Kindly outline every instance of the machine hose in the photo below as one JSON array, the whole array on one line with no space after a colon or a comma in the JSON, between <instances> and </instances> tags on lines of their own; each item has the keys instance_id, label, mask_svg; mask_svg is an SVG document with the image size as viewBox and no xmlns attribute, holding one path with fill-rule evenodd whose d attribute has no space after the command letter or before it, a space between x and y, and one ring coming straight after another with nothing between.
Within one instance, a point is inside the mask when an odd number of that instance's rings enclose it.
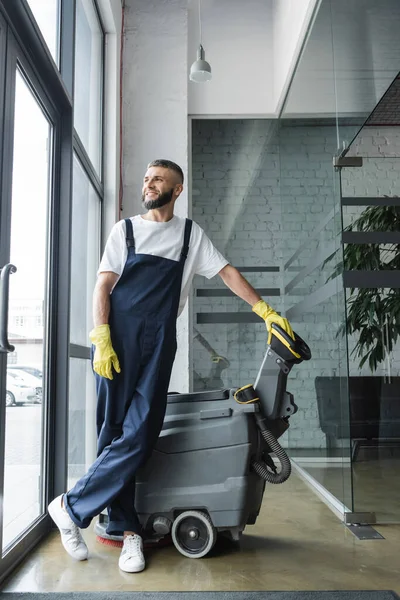
<instances>
[{"instance_id":1,"label":"machine hose","mask_svg":"<svg viewBox=\"0 0 400 600\"><path fill-rule=\"evenodd\" d=\"M281 471L278 473L273 473L268 469L267 464L263 461L252 461L252 469L263 479L268 482L274 484L280 484L286 481L289 477L291 473L291 464L290 459L273 434L267 429L262 428L261 433L265 441L268 445L271 451L273 451L281 464Z\"/></svg>"}]
</instances>

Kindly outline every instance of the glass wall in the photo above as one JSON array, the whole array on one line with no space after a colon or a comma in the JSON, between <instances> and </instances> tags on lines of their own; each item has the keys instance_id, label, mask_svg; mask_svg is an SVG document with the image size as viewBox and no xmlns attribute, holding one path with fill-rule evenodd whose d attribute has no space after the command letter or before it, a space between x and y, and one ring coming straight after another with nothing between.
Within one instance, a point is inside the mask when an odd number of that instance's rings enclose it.
<instances>
[{"instance_id":1,"label":"glass wall","mask_svg":"<svg viewBox=\"0 0 400 600\"><path fill-rule=\"evenodd\" d=\"M334 168L332 159L336 149L336 129L334 120L303 119L281 121L280 139L283 269L283 292L285 312L293 327L308 343L312 351L312 360L301 365L293 375L295 379L290 382L299 410L293 419L288 433L291 456L299 467L324 487L345 506L351 507L351 487L349 421L347 395L347 357L346 336L342 334L345 318L345 300L341 274L341 225L339 177ZM330 482L325 478L328 471L331 476Z\"/></svg>"},{"instance_id":2,"label":"glass wall","mask_svg":"<svg viewBox=\"0 0 400 600\"><path fill-rule=\"evenodd\" d=\"M192 134L193 218L203 227L222 254L240 270L261 296L279 312L285 312L297 333L311 345L314 359L293 369L287 387L294 395L299 410L290 420L290 428L280 441L290 452L296 464L310 474L325 486L324 475L318 468L327 461L334 466L337 479L330 492L344 504L351 504L350 440L347 395L347 359L346 337L337 335L345 320L344 290L340 277L331 277L341 260L341 224L339 178L332 161L336 148L335 121L292 119L278 122L266 120L193 120ZM228 291L218 276L210 281L196 276L194 294L193 387L194 391L224 387L240 387L254 382L264 356L267 338L265 324L251 312L251 307ZM331 435L327 446L325 433L320 425L319 402L320 389L328 386L335 395L334 402L322 408L331 419L334 410L335 428L340 428L339 442Z\"/></svg>"},{"instance_id":3,"label":"glass wall","mask_svg":"<svg viewBox=\"0 0 400 600\"><path fill-rule=\"evenodd\" d=\"M360 512L375 512L378 522L400 521L399 497L400 449L400 283L399 279L400 257L400 128L386 125L377 127L371 124L361 130L350 149L351 154L362 154L363 165L356 169L341 169L345 251L345 281L347 297L347 325L349 349L349 368L352 452L354 480L354 509ZM379 139L383 142L379 146L372 144Z\"/></svg>"},{"instance_id":4,"label":"glass wall","mask_svg":"<svg viewBox=\"0 0 400 600\"><path fill-rule=\"evenodd\" d=\"M299 410L290 420L290 428L280 441L287 447L297 472L320 490L339 513L363 513L372 520L400 520L400 513L396 506L400 437L397 384L399 365L398 342L400 331L398 284L395 280L398 267L399 230L398 215L400 141L399 78L400 38L395 34L400 24L400 8L394 0L358 2L354 0L323 0L309 34L279 120L192 120L192 194L193 216L228 260L242 272L265 300L288 317L294 328L310 345L313 358L292 370L288 384ZM210 281L197 277L193 302L193 390L243 386L254 382L266 345L265 325L251 313L250 307L228 291L218 276ZM370 260L358 269L349 262L350 254ZM357 237L367 216L371 221L368 237ZM375 198L371 215L364 197ZM359 303L357 315L351 310L356 297ZM355 231L345 230L353 222Z\"/></svg>"},{"instance_id":5,"label":"glass wall","mask_svg":"<svg viewBox=\"0 0 400 600\"><path fill-rule=\"evenodd\" d=\"M280 267L282 259L281 238L281 214L279 180L279 140L276 121L264 120L193 120L192 177L193 217L205 230L221 253L268 299L277 311L282 311L282 299L280 293ZM228 290L218 276L210 280L197 276L194 281L193 390L241 386L254 382L264 354L266 339L265 324L251 311L251 307Z\"/></svg>"},{"instance_id":6,"label":"glass wall","mask_svg":"<svg viewBox=\"0 0 400 600\"><path fill-rule=\"evenodd\" d=\"M320 11L330 14L328 19L331 23L332 31L331 43L333 59L333 73L335 89L335 109L337 125L338 148L342 150L348 148L361 127L390 87L399 72L400 40L398 34L400 22L400 3L396 0L361 0L323 0ZM348 116L352 117L351 128L348 121ZM331 40L327 39L325 44L329 46ZM394 122L389 117L389 122Z\"/></svg>"},{"instance_id":7,"label":"glass wall","mask_svg":"<svg viewBox=\"0 0 400 600\"><path fill-rule=\"evenodd\" d=\"M397 434L395 400L396 356L395 341L399 332L395 308L391 323L379 327L384 301L396 306L397 293L391 272L376 295L376 270L385 270L384 262L395 256L393 249L383 245L389 227L395 238L396 221L393 214L386 220L374 211L382 209L383 195L398 195L399 186L394 163L399 155L396 111L398 86L391 85L398 75L400 7L394 0L385 0L381 3L323 0L299 63L282 115L280 148L283 226L288 233L297 230L298 249L285 264L285 307L287 315L297 328L296 318L306 322L314 360L308 364L310 378L299 385L302 391L308 389L312 402L304 410L305 420L295 419L289 433L291 455L306 477L311 477L344 505L345 512L367 513L366 519L395 520L393 497L388 490L396 478L393 457L396 452L395 439ZM302 142L303 158L297 173L302 182L298 185L288 169L293 168L293 154L301 148L288 134L295 121L304 133ZM359 237L358 228L366 227L366 216L374 222L376 233L369 237ZM368 214L366 197L377 199L372 215ZM371 354L379 359L377 367L368 365ZM341 233L351 222L355 232ZM297 220L292 224L287 218L295 214ZM352 157L363 157L363 163L354 161ZM393 348L389 348L388 336L392 336ZM366 270L374 280L365 280ZM388 387L389 371L393 385ZM362 212L364 221L356 221ZM332 168L333 156L338 167ZM351 162L338 162L343 157Z\"/></svg>"}]
</instances>

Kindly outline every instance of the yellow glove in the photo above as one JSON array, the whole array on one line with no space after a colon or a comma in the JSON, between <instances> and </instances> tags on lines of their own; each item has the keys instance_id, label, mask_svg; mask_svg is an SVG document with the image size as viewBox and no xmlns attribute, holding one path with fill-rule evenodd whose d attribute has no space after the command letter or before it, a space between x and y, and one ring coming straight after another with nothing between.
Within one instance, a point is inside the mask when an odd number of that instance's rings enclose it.
<instances>
[{"instance_id":1,"label":"yellow glove","mask_svg":"<svg viewBox=\"0 0 400 600\"><path fill-rule=\"evenodd\" d=\"M256 313L259 316L265 321L268 333L268 344L272 343L271 342L272 334L271 324L275 323L279 326L288 334L294 339L294 334L291 326L287 319L280 316L263 300L259 300L252 308L252 311Z\"/></svg>"},{"instance_id":2,"label":"yellow glove","mask_svg":"<svg viewBox=\"0 0 400 600\"><path fill-rule=\"evenodd\" d=\"M104 324L96 327L89 333L90 339L95 346L95 351L93 359L93 368L95 372L101 376L113 380L112 366L118 374L121 371L118 358L112 346L109 324Z\"/></svg>"}]
</instances>

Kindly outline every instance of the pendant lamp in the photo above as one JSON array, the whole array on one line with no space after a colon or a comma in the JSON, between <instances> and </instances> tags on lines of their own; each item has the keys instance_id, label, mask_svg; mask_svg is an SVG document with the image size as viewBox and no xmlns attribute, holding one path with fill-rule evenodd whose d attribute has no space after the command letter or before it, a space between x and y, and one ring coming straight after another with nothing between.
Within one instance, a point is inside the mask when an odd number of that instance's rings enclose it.
<instances>
[{"instance_id":1,"label":"pendant lamp","mask_svg":"<svg viewBox=\"0 0 400 600\"><path fill-rule=\"evenodd\" d=\"M192 65L190 71L190 80L197 83L203 82L211 80L211 67L209 63L205 60L205 52L202 43L201 11L200 4L201 0L198 0L199 14L199 32L200 36L199 45L197 52L197 59Z\"/></svg>"}]
</instances>

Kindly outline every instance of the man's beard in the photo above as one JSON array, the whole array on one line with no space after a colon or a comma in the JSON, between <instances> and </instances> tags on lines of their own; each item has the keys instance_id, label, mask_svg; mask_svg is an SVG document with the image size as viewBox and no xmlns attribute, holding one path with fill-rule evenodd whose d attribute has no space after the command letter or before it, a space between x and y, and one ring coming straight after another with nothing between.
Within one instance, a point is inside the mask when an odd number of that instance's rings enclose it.
<instances>
[{"instance_id":1,"label":"man's beard","mask_svg":"<svg viewBox=\"0 0 400 600\"><path fill-rule=\"evenodd\" d=\"M145 192L142 195L142 204L145 209L150 210L158 209L170 203L172 199L173 191L172 187L171 190L163 193L159 195L157 199L151 200L146 200Z\"/></svg>"}]
</instances>

